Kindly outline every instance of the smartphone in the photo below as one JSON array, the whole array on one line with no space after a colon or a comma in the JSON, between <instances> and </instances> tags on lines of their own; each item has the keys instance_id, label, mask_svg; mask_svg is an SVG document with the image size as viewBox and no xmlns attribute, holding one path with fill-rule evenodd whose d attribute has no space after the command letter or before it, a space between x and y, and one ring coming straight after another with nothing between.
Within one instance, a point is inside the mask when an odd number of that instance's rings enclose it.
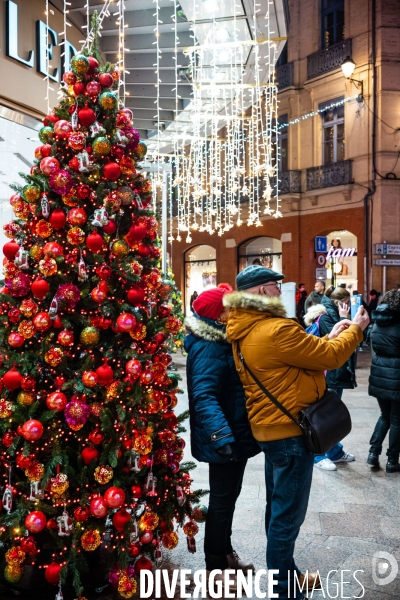
<instances>
[{"instance_id":1,"label":"smartphone","mask_svg":"<svg viewBox=\"0 0 400 600\"><path fill-rule=\"evenodd\" d=\"M356 294L358 295L353 295L350 300L351 302L351 319L355 319L354 318L360 306L362 306L362 294Z\"/></svg>"}]
</instances>

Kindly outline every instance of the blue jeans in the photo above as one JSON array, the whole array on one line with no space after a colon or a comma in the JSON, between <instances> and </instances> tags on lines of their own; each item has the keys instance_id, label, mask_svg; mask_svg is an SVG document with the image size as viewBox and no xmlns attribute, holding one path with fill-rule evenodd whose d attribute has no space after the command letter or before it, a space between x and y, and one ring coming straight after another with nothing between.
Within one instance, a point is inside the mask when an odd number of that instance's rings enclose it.
<instances>
[{"instance_id":1,"label":"blue jeans","mask_svg":"<svg viewBox=\"0 0 400 600\"><path fill-rule=\"evenodd\" d=\"M306 515L311 486L313 469L313 456L307 448L302 435L285 439L268 442L258 442L265 456L265 474L267 502L266 506L265 525L267 540L267 568L279 570L279 575L274 577L279 583L273 588L280 600L291 598L301 599L304 595L298 589L294 594L293 587L293 572L301 573L295 564L293 556L295 544L301 526L304 521Z\"/></svg>"},{"instance_id":2,"label":"blue jeans","mask_svg":"<svg viewBox=\"0 0 400 600\"><path fill-rule=\"evenodd\" d=\"M338 460L343 457L345 453L343 450L343 444L339 443L335 446L324 455L316 455L314 458L314 463L316 464L321 461L327 458L333 461ZM329 388L334 390L338 394L340 398L342 398L343 392L343 388Z\"/></svg>"}]
</instances>

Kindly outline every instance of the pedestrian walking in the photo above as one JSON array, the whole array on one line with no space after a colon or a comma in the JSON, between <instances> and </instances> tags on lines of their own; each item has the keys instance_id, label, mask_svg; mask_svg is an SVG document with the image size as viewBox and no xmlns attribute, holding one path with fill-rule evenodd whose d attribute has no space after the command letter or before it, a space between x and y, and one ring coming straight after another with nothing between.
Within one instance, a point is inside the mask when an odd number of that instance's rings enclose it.
<instances>
[{"instance_id":1,"label":"pedestrian walking","mask_svg":"<svg viewBox=\"0 0 400 600\"><path fill-rule=\"evenodd\" d=\"M389 447L387 451L386 473L400 473L399 457L400 451L400 290L391 290L381 297L380 302L372 316L374 322L371 333L372 353L372 362L369 383L369 394L377 399L381 412L370 441L370 450L367 462L371 468L379 468L379 457L382 452L382 444L389 431Z\"/></svg>"},{"instance_id":2,"label":"pedestrian walking","mask_svg":"<svg viewBox=\"0 0 400 600\"><path fill-rule=\"evenodd\" d=\"M307 312L311 305L320 304L323 296L325 292L325 283L318 279L315 283L314 290L308 297L305 302L305 312Z\"/></svg>"},{"instance_id":3,"label":"pedestrian walking","mask_svg":"<svg viewBox=\"0 0 400 600\"><path fill-rule=\"evenodd\" d=\"M250 563L239 558L231 544L232 524L236 501L240 493L247 459L259 453L260 449L252 435L247 416L243 387L236 370L231 345L226 338L226 321L229 310L223 307L222 299L232 288L222 283L222 286L202 292L193 303L194 315L185 319L185 325L188 332L184 344L187 354L187 379L190 415L191 447L192 455L198 460L209 464L209 486L210 490L209 505L205 529L204 549L207 571L233 569L245 570L253 568ZM215 577L224 581L224 573Z\"/></svg>"},{"instance_id":4,"label":"pedestrian walking","mask_svg":"<svg viewBox=\"0 0 400 600\"><path fill-rule=\"evenodd\" d=\"M347 319L350 311L350 292L344 288L331 286L326 291L321 302L326 311L321 317L319 321L319 335L322 337L330 333L335 325L342 320ZM354 351L347 361L337 369L327 371L326 378L327 387L336 391L341 399L344 389L353 389L357 386L355 373L356 365L356 354ZM332 471L338 470L335 464L353 462L356 456L347 452L343 449L343 445L340 443L324 455L315 456L314 461L314 466L323 470Z\"/></svg>"},{"instance_id":5,"label":"pedestrian walking","mask_svg":"<svg viewBox=\"0 0 400 600\"><path fill-rule=\"evenodd\" d=\"M368 323L368 317L362 307L352 323L347 320L336 324L327 338L320 338L307 334L297 321L287 318L285 309L280 297L280 281L285 276L264 267L250 266L243 270L236 278L238 292L224 296L224 304L230 308L226 335L232 343L235 360L246 394L248 416L253 434L265 454L265 472L267 497L265 527L267 536L267 568L279 571L278 580L274 590L280 600L291 598L301 599L305 596L299 588L292 594L295 575L303 585L305 578L296 566L293 555L296 540L307 511L313 471L313 457L308 448L300 427L265 395L255 378L293 415L297 416L300 411L322 397L327 389L323 370L339 368L351 356L362 337L362 331ZM317 579L317 575L308 573L309 590Z\"/></svg>"}]
</instances>

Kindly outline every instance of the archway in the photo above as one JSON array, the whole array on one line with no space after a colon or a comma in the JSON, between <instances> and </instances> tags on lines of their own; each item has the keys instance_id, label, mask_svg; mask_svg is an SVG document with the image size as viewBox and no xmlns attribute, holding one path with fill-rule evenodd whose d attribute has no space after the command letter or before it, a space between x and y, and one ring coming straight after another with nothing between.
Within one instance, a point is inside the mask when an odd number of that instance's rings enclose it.
<instances>
[{"instance_id":1,"label":"archway","mask_svg":"<svg viewBox=\"0 0 400 600\"><path fill-rule=\"evenodd\" d=\"M238 262L239 272L249 265L258 264L272 269L278 272L282 272L282 242L278 239L270 237L260 236L246 241L239 245L238 250Z\"/></svg>"},{"instance_id":2,"label":"archway","mask_svg":"<svg viewBox=\"0 0 400 600\"><path fill-rule=\"evenodd\" d=\"M191 299L194 293L200 294L204 290L216 287L217 283L217 274L216 251L212 246L205 245L201 245L190 249L185 252L184 260L185 276L185 315L191 314Z\"/></svg>"}]
</instances>

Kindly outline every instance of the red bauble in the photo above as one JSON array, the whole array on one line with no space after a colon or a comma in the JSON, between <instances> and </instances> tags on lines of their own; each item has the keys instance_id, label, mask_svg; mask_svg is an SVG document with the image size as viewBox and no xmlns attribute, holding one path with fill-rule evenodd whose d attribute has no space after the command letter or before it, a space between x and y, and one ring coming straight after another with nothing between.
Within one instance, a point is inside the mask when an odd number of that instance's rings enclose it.
<instances>
[{"instance_id":1,"label":"red bauble","mask_svg":"<svg viewBox=\"0 0 400 600\"><path fill-rule=\"evenodd\" d=\"M135 377L138 377L142 371L142 366L139 360L134 359L130 359L126 364L125 368L127 372Z\"/></svg>"},{"instance_id":2,"label":"red bauble","mask_svg":"<svg viewBox=\"0 0 400 600\"><path fill-rule=\"evenodd\" d=\"M150 248L151 250L151 254L153 258L158 259L159 259L161 255L161 249L155 246L151 246Z\"/></svg>"},{"instance_id":3,"label":"red bauble","mask_svg":"<svg viewBox=\"0 0 400 600\"><path fill-rule=\"evenodd\" d=\"M61 256L63 256L64 251L62 245L56 242L47 242L43 248L43 251L44 255L47 255L55 258Z\"/></svg>"},{"instance_id":4,"label":"red bauble","mask_svg":"<svg viewBox=\"0 0 400 600\"><path fill-rule=\"evenodd\" d=\"M17 323L20 321L21 315L22 314L18 308L13 308L15 309L11 309L8 313L8 317L9 321L13 323Z\"/></svg>"},{"instance_id":5,"label":"red bauble","mask_svg":"<svg viewBox=\"0 0 400 600\"><path fill-rule=\"evenodd\" d=\"M95 81L89 81L87 85L86 86L86 93L90 96L97 96L101 90L101 86L99 82Z\"/></svg>"},{"instance_id":6,"label":"red bauble","mask_svg":"<svg viewBox=\"0 0 400 600\"><path fill-rule=\"evenodd\" d=\"M134 568L135 572L139 577L141 569L142 570L147 570L151 571L152 569L152 563L148 559L143 556L142 555L135 563Z\"/></svg>"},{"instance_id":7,"label":"red bauble","mask_svg":"<svg viewBox=\"0 0 400 600\"><path fill-rule=\"evenodd\" d=\"M132 497L135 499L137 499L141 498L143 494L143 490L141 485L139 484L135 484L137 485L132 485L131 488Z\"/></svg>"},{"instance_id":8,"label":"red bauble","mask_svg":"<svg viewBox=\"0 0 400 600\"><path fill-rule=\"evenodd\" d=\"M3 381L4 387L10 391L17 389L21 384L22 379L22 375L13 367L12 369L7 372L3 375Z\"/></svg>"},{"instance_id":9,"label":"red bauble","mask_svg":"<svg viewBox=\"0 0 400 600\"><path fill-rule=\"evenodd\" d=\"M76 82L73 87L75 95L80 95L84 93L85 91L85 84L82 82Z\"/></svg>"},{"instance_id":10,"label":"red bauble","mask_svg":"<svg viewBox=\"0 0 400 600\"><path fill-rule=\"evenodd\" d=\"M123 489L118 487L113 486L109 488L104 492L104 498L107 505L111 508L120 508L123 504L125 500L125 493Z\"/></svg>"},{"instance_id":11,"label":"red bauble","mask_svg":"<svg viewBox=\"0 0 400 600\"><path fill-rule=\"evenodd\" d=\"M17 332L11 332L8 337L8 343L10 346L15 348L20 347L24 344L25 340L25 338Z\"/></svg>"},{"instance_id":12,"label":"red bauble","mask_svg":"<svg viewBox=\"0 0 400 600\"><path fill-rule=\"evenodd\" d=\"M63 81L69 85L73 85L76 81L76 76L72 71L68 71L63 74Z\"/></svg>"},{"instance_id":13,"label":"red bauble","mask_svg":"<svg viewBox=\"0 0 400 600\"><path fill-rule=\"evenodd\" d=\"M72 331L68 330L63 330L58 334L57 341L58 343L65 347L72 346L74 341L74 335Z\"/></svg>"},{"instance_id":14,"label":"red bauble","mask_svg":"<svg viewBox=\"0 0 400 600\"><path fill-rule=\"evenodd\" d=\"M116 181L119 177L121 173L121 172L120 168L118 164L114 162L109 162L104 166L103 173L105 178L112 181Z\"/></svg>"},{"instance_id":15,"label":"red bauble","mask_svg":"<svg viewBox=\"0 0 400 600\"><path fill-rule=\"evenodd\" d=\"M38 533L44 530L46 526L46 521L47 523L46 517L44 513L40 511L31 511L25 519L25 526L27 530L31 533Z\"/></svg>"},{"instance_id":16,"label":"red bauble","mask_svg":"<svg viewBox=\"0 0 400 600\"><path fill-rule=\"evenodd\" d=\"M102 365L96 371L96 372L98 379L98 384L102 386L104 386L110 383L113 379L114 375L112 368L107 364L107 358Z\"/></svg>"},{"instance_id":17,"label":"red bauble","mask_svg":"<svg viewBox=\"0 0 400 600\"><path fill-rule=\"evenodd\" d=\"M152 255L152 246L148 245L149 244L140 243L138 246L137 251L141 257L146 258Z\"/></svg>"},{"instance_id":18,"label":"red bauble","mask_svg":"<svg viewBox=\"0 0 400 600\"><path fill-rule=\"evenodd\" d=\"M65 225L66 221L66 215L64 211L60 208L56 208L51 214L49 218L49 221L53 228L53 229L58 230L62 229Z\"/></svg>"},{"instance_id":19,"label":"red bauble","mask_svg":"<svg viewBox=\"0 0 400 600\"><path fill-rule=\"evenodd\" d=\"M91 460L96 460L98 459L100 455L97 449L92 447L87 447L82 450L81 455L84 464L88 466L93 461Z\"/></svg>"},{"instance_id":20,"label":"red bauble","mask_svg":"<svg viewBox=\"0 0 400 600\"><path fill-rule=\"evenodd\" d=\"M56 377L55 378L54 383L55 381L55 386L59 389L61 389L65 382L66 382L66 378L64 376L60 375Z\"/></svg>"},{"instance_id":21,"label":"red bauble","mask_svg":"<svg viewBox=\"0 0 400 600\"><path fill-rule=\"evenodd\" d=\"M102 434L98 429L94 429L89 435L89 439L93 444L97 445L103 442L105 438L104 434Z\"/></svg>"},{"instance_id":22,"label":"red bauble","mask_svg":"<svg viewBox=\"0 0 400 600\"><path fill-rule=\"evenodd\" d=\"M99 282L97 286L99 290L107 294L109 291L109 286L107 282L103 280Z\"/></svg>"},{"instance_id":23,"label":"red bauble","mask_svg":"<svg viewBox=\"0 0 400 600\"><path fill-rule=\"evenodd\" d=\"M46 405L49 410L53 410L59 412L65 408L68 401L66 395L59 391L55 391L48 395L46 399Z\"/></svg>"},{"instance_id":24,"label":"red bauble","mask_svg":"<svg viewBox=\"0 0 400 600\"><path fill-rule=\"evenodd\" d=\"M104 244L104 240L101 235L98 234L97 231L93 232L87 236L86 241L86 245L91 252L96 253L100 252L102 249Z\"/></svg>"},{"instance_id":25,"label":"red bauble","mask_svg":"<svg viewBox=\"0 0 400 600\"><path fill-rule=\"evenodd\" d=\"M114 82L112 75L109 73L102 73L99 77L99 81L101 86L107 88L112 86Z\"/></svg>"},{"instance_id":26,"label":"red bauble","mask_svg":"<svg viewBox=\"0 0 400 600\"><path fill-rule=\"evenodd\" d=\"M148 385L152 382L154 378L153 373L149 370L144 370L140 375L140 382L144 385Z\"/></svg>"},{"instance_id":27,"label":"red bauble","mask_svg":"<svg viewBox=\"0 0 400 600\"><path fill-rule=\"evenodd\" d=\"M70 122L66 120L62 119L57 121L54 125L54 132L58 137L62 139L66 139L71 131L72 131L72 126Z\"/></svg>"},{"instance_id":28,"label":"red bauble","mask_svg":"<svg viewBox=\"0 0 400 600\"><path fill-rule=\"evenodd\" d=\"M88 127L94 123L96 119L96 116L93 110L89 108L87 104L86 104L85 108L80 109L78 112L78 118L81 125L85 127Z\"/></svg>"},{"instance_id":29,"label":"red bauble","mask_svg":"<svg viewBox=\"0 0 400 600\"><path fill-rule=\"evenodd\" d=\"M56 116L58 115L53 114L49 114L42 119L44 126L48 126L52 127L56 121L57 122L59 119L60 118Z\"/></svg>"},{"instance_id":30,"label":"red bauble","mask_svg":"<svg viewBox=\"0 0 400 600\"><path fill-rule=\"evenodd\" d=\"M82 522L86 521L89 518L90 514L88 507L78 506L74 511L74 517L77 521Z\"/></svg>"},{"instance_id":31,"label":"red bauble","mask_svg":"<svg viewBox=\"0 0 400 600\"><path fill-rule=\"evenodd\" d=\"M103 231L108 234L111 234L115 232L117 228L117 226L114 220L110 219L107 224L103 226Z\"/></svg>"},{"instance_id":32,"label":"red bauble","mask_svg":"<svg viewBox=\"0 0 400 600\"><path fill-rule=\"evenodd\" d=\"M153 341L157 344L161 344L165 341L166 337L164 333L160 332L153 337Z\"/></svg>"},{"instance_id":33,"label":"red bauble","mask_svg":"<svg viewBox=\"0 0 400 600\"><path fill-rule=\"evenodd\" d=\"M91 388L96 386L98 381L98 378L96 372L92 371L85 371L82 375L82 383L87 387Z\"/></svg>"},{"instance_id":34,"label":"red bauble","mask_svg":"<svg viewBox=\"0 0 400 600\"><path fill-rule=\"evenodd\" d=\"M128 302L134 306L138 306L142 304L144 302L145 294L145 290L142 286L137 285L128 290L127 295Z\"/></svg>"},{"instance_id":35,"label":"red bauble","mask_svg":"<svg viewBox=\"0 0 400 600\"><path fill-rule=\"evenodd\" d=\"M31 289L34 297L38 299L44 299L48 292L49 292L50 288L49 284L44 279L39 276L31 285Z\"/></svg>"},{"instance_id":36,"label":"red bauble","mask_svg":"<svg viewBox=\"0 0 400 600\"><path fill-rule=\"evenodd\" d=\"M89 63L89 68L88 73L91 74L99 67L99 64L97 60L94 56L89 56L88 58L87 56Z\"/></svg>"},{"instance_id":37,"label":"red bauble","mask_svg":"<svg viewBox=\"0 0 400 600\"><path fill-rule=\"evenodd\" d=\"M140 544L134 543L130 545L128 549L128 552L131 557L135 558L139 555L141 551L141 547Z\"/></svg>"},{"instance_id":38,"label":"red bauble","mask_svg":"<svg viewBox=\"0 0 400 600\"><path fill-rule=\"evenodd\" d=\"M57 316L53 321L53 327L56 329L62 329L64 326L62 321L59 315L57 315Z\"/></svg>"},{"instance_id":39,"label":"red bauble","mask_svg":"<svg viewBox=\"0 0 400 600\"><path fill-rule=\"evenodd\" d=\"M112 274L112 270L109 266L105 265L103 265L99 267L96 267L95 272L98 278L102 280L106 280L110 278Z\"/></svg>"},{"instance_id":40,"label":"red bauble","mask_svg":"<svg viewBox=\"0 0 400 600\"><path fill-rule=\"evenodd\" d=\"M82 208L72 208L68 213L68 220L72 225L79 226L85 224L87 220L87 215L86 211Z\"/></svg>"},{"instance_id":41,"label":"red bauble","mask_svg":"<svg viewBox=\"0 0 400 600\"><path fill-rule=\"evenodd\" d=\"M131 516L124 507L120 509L114 515L112 520L113 522L114 527L119 531L123 531L126 525L130 520Z\"/></svg>"},{"instance_id":42,"label":"red bauble","mask_svg":"<svg viewBox=\"0 0 400 600\"><path fill-rule=\"evenodd\" d=\"M104 498L101 496L96 496L91 500L90 505L90 511L93 516L97 518L103 518L107 515L108 511L108 507L106 502Z\"/></svg>"},{"instance_id":43,"label":"red bauble","mask_svg":"<svg viewBox=\"0 0 400 600\"><path fill-rule=\"evenodd\" d=\"M11 431L10 431L5 433L2 439L2 442L5 447L10 447L16 435L17 434Z\"/></svg>"},{"instance_id":44,"label":"red bauble","mask_svg":"<svg viewBox=\"0 0 400 600\"><path fill-rule=\"evenodd\" d=\"M91 296L94 301L100 304L106 299L107 295L107 293L99 287L97 285L91 292Z\"/></svg>"},{"instance_id":45,"label":"red bauble","mask_svg":"<svg viewBox=\"0 0 400 600\"><path fill-rule=\"evenodd\" d=\"M150 543L153 539L154 536L152 531L145 531L140 537L140 543L142 544L146 544Z\"/></svg>"},{"instance_id":46,"label":"red bauble","mask_svg":"<svg viewBox=\"0 0 400 600\"><path fill-rule=\"evenodd\" d=\"M8 260L14 260L16 255L20 248L19 244L14 240L10 240L12 241L6 243L3 247L3 253Z\"/></svg>"},{"instance_id":47,"label":"red bauble","mask_svg":"<svg viewBox=\"0 0 400 600\"><path fill-rule=\"evenodd\" d=\"M34 391L36 386L36 382L34 378L30 376L24 376L21 381L21 386L22 390L27 391Z\"/></svg>"},{"instance_id":48,"label":"red bauble","mask_svg":"<svg viewBox=\"0 0 400 600\"><path fill-rule=\"evenodd\" d=\"M40 168L43 173L47 175L49 175L55 171L60 170L60 164L58 160L54 157L50 156L42 159L40 163Z\"/></svg>"},{"instance_id":49,"label":"red bauble","mask_svg":"<svg viewBox=\"0 0 400 600\"><path fill-rule=\"evenodd\" d=\"M133 329L136 323L136 320L134 316L130 313L122 313L122 314L118 316L117 321L116 321L118 329L122 331L129 331Z\"/></svg>"},{"instance_id":50,"label":"red bauble","mask_svg":"<svg viewBox=\"0 0 400 600\"><path fill-rule=\"evenodd\" d=\"M75 172L77 172L79 169L80 165L79 160L75 157L73 157L69 162L68 164L69 168Z\"/></svg>"},{"instance_id":51,"label":"red bauble","mask_svg":"<svg viewBox=\"0 0 400 600\"><path fill-rule=\"evenodd\" d=\"M21 430L21 434L25 440L30 441L37 441L43 434L44 429L42 423L37 420L33 419L27 421L22 425Z\"/></svg>"},{"instance_id":52,"label":"red bauble","mask_svg":"<svg viewBox=\"0 0 400 600\"><path fill-rule=\"evenodd\" d=\"M50 156L52 147L50 144L45 144L36 149L35 154L36 158L39 160L39 158L40 157L36 156L36 152L38 149L41 157L42 158L44 158Z\"/></svg>"},{"instance_id":53,"label":"red bauble","mask_svg":"<svg viewBox=\"0 0 400 600\"><path fill-rule=\"evenodd\" d=\"M36 330L40 332L44 332L50 328L52 324L51 318L47 312L39 312L34 316L33 320L33 324Z\"/></svg>"},{"instance_id":54,"label":"red bauble","mask_svg":"<svg viewBox=\"0 0 400 600\"><path fill-rule=\"evenodd\" d=\"M53 585L58 585L60 580L60 573L62 566L59 564L53 561L50 565L48 565L45 571L45 577L47 581L48 582Z\"/></svg>"},{"instance_id":55,"label":"red bauble","mask_svg":"<svg viewBox=\"0 0 400 600\"><path fill-rule=\"evenodd\" d=\"M145 223L137 223L139 224L132 225L129 230L128 234L130 243L131 242L138 242L142 240L146 235L147 231L147 227Z\"/></svg>"},{"instance_id":56,"label":"red bauble","mask_svg":"<svg viewBox=\"0 0 400 600\"><path fill-rule=\"evenodd\" d=\"M77 187L76 194L79 199L85 199L89 197L92 190L91 189L89 185L85 184L81 184Z\"/></svg>"}]
</instances>

